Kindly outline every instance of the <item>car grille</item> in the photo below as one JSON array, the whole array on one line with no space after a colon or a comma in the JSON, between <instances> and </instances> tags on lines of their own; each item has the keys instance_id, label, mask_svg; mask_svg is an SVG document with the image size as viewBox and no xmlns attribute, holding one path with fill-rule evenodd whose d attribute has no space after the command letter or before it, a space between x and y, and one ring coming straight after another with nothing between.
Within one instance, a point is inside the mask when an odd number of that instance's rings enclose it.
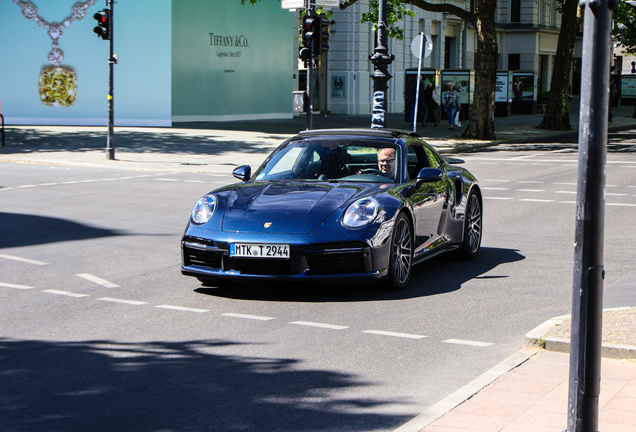
<instances>
[{"instance_id":1,"label":"car grille","mask_svg":"<svg viewBox=\"0 0 636 432\"><path fill-rule=\"evenodd\" d=\"M184 247L183 249L184 265L187 266L193 265L198 266L214 268L221 268L222 264L222 252L218 251L206 251L200 250Z\"/></svg>"},{"instance_id":2,"label":"car grille","mask_svg":"<svg viewBox=\"0 0 636 432\"><path fill-rule=\"evenodd\" d=\"M290 259L266 259L232 258L227 255L227 250L212 248L219 247L223 249L224 245L214 245L197 240L183 242L183 258L184 266L196 266L227 271L237 271L245 275L295 275L307 271L307 275L320 276L367 272L371 271L371 252L368 246L360 244L325 244L315 245L307 250L294 247L290 250L291 255Z\"/></svg>"},{"instance_id":3,"label":"car grille","mask_svg":"<svg viewBox=\"0 0 636 432\"><path fill-rule=\"evenodd\" d=\"M365 272L363 251L357 251L355 252L308 255L307 259L309 270L308 274L315 275L320 275L341 274Z\"/></svg>"}]
</instances>

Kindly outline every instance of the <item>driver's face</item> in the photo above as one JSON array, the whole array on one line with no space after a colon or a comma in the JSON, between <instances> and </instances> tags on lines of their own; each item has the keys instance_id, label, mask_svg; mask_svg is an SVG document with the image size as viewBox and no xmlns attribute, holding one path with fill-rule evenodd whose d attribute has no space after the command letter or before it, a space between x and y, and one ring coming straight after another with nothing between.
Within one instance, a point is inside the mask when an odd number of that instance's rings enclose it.
<instances>
[{"instance_id":1,"label":"driver's face","mask_svg":"<svg viewBox=\"0 0 636 432\"><path fill-rule=\"evenodd\" d=\"M393 179L394 175L395 165L395 151L392 149L383 149L378 152L378 166L380 171L389 178Z\"/></svg>"}]
</instances>

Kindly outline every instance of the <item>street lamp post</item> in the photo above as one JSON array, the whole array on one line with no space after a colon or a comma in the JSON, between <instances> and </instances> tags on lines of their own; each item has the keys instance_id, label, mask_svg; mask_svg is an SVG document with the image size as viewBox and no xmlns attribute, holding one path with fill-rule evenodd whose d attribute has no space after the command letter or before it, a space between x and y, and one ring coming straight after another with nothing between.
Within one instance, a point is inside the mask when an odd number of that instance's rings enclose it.
<instances>
[{"instance_id":1,"label":"street lamp post","mask_svg":"<svg viewBox=\"0 0 636 432\"><path fill-rule=\"evenodd\" d=\"M581 0L581 5L585 7L584 22L581 97L579 134L579 156L573 286L568 413L568 432L597 432L600 386L602 308L604 271L603 258L604 235L603 231L605 202L604 198L607 137L610 59L609 53L612 9L616 8L617 0Z\"/></svg>"},{"instance_id":2,"label":"street lamp post","mask_svg":"<svg viewBox=\"0 0 636 432\"><path fill-rule=\"evenodd\" d=\"M373 92L372 128L382 128L386 127L386 121L385 117L387 104L386 104L388 85L388 80L392 77L388 71L388 67L394 59L394 55L388 55L387 40L386 11L386 0L380 0L379 5L379 18L377 26L377 44L373 54L369 57L374 66L374 70L370 77L374 80Z\"/></svg>"}]
</instances>

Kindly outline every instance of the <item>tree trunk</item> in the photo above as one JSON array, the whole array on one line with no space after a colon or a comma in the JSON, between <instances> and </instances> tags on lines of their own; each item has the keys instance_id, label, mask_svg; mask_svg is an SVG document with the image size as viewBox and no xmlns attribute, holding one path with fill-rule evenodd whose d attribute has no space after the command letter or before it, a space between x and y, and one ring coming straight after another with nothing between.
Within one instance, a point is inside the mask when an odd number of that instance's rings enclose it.
<instances>
[{"instance_id":1,"label":"tree trunk","mask_svg":"<svg viewBox=\"0 0 636 432\"><path fill-rule=\"evenodd\" d=\"M576 39L580 26L580 20L577 15L579 0L566 0L563 4L561 26L554 66L550 86L550 93L546 109L543 120L537 128L549 130L568 130L572 129L570 122L569 95L570 74L572 69L572 63Z\"/></svg>"},{"instance_id":2,"label":"tree trunk","mask_svg":"<svg viewBox=\"0 0 636 432\"><path fill-rule=\"evenodd\" d=\"M475 58L475 91L470 114L470 120L466 129L462 135L463 138L490 140L496 139L494 124L496 78L498 59L498 50L495 24L496 0L479 0L475 12L477 18L475 22L478 42Z\"/></svg>"}]
</instances>

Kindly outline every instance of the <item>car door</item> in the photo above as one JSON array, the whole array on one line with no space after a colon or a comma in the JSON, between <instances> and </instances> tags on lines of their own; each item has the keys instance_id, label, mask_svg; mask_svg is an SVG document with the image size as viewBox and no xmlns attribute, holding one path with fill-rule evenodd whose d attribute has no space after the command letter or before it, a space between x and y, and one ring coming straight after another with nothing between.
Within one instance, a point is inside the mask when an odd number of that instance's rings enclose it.
<instances>
[{"instance_id":1,"label":"car door","mask_svg":"<svg viewBox=\"0 0 636 432\"><path fill-rule=\"evenodd\" d=\"M408 182L413 189L412 194L407 198L413 209L415 217L414 229L415 233L415 255L427 249L435 246L435 242L440 238L440 225L444 219L443 214L446 208L447 196L447 187L445 179L434 182L424 182L417 184L417 175L422 168L431 168L444 169L444 163L436 157L437 155L422 144L412 143L407 150L407 171L409 178Z\"/></svg>"}]
</instances>

